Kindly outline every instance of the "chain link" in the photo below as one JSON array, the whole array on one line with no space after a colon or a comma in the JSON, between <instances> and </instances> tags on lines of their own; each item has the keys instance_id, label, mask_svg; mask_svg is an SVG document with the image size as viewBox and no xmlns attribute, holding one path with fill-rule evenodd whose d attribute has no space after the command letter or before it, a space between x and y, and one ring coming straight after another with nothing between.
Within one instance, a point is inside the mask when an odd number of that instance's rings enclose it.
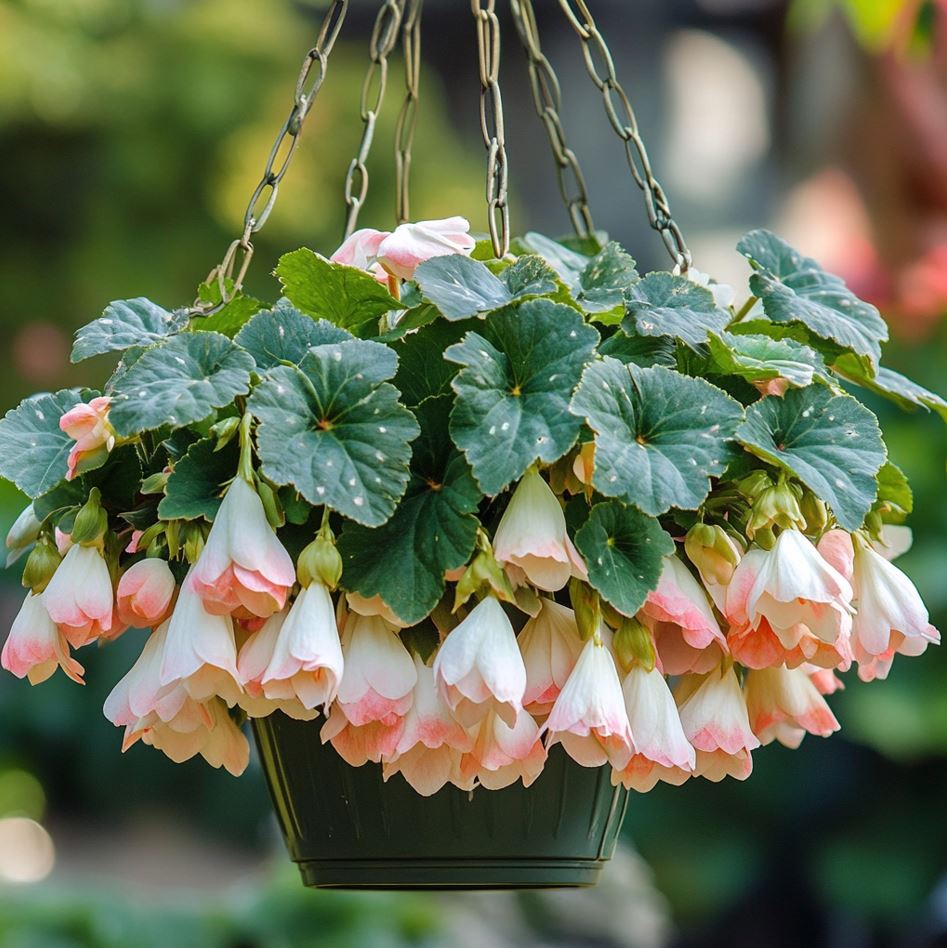
<instances>
[{"instance_id":1,"label":"chain link","mask_svg":"<svg viewBox=\"0 0 947 948\"><path fill-rule=\"evenodd\" d=\"M348 8L348 0L333 0L323 19L315 44L306 55L296 82L292 107L272 146L262 175L250 198L244 214L242 235L230 244L221 262L209 272L205 284L216 281L220 297L219 302L211 303L197 298L188 311L190 316L209 316L230 302L240 291L254 252L251 237L265 225L277 198L280 185L298 145L299 135L326 75L328 58L337 39Z\"/></svg>"},{"instance_id":2,"label":"chain link","mask_svg":"<svg viewBox=\"0 0 947 948\"><path fill-rule=\"evenodd\" d=\"M559 0L559 5L582 42L583 57L588 75L602 94L604 109L611 125L624 144L627 162L636 183L642 191L650 224L660 235L679 272L685 273L691 264L691 255L678 225L673 218L667 197L652 169L645 145L640 134L636 117L629 99L617 77L613 58L604 38L598 29L585 0Z\"/></svg>"},{"instance_id":3,"label":"chain link","mask_svg":"<svg viewBox=\"0 0 947 948\"><path fill-rule=\"evenodd\" d=\"M421 16L423 0L408 0L402 26L402 46L405 76L405 95L395 128L396 198L396 219L399 224L410 220L410 179L413 142L417 124L420 92L421 45Z\"/></svg>"},{"instance_id":4,"label":"chain link","mask_svg":"<svg viewBox=\"0 0 947 948\"><path fill-rule=\"evenodd\" d=\"M471 0L471 7L476 23L481 91L480 102L481 131L488 155L487 162L486 195L488 210L488 224L494 252L498 258L506 255L510 245L509 211L507 202L508 182L508 171L502 99L499 83L501 42L499 22L495 12L495 0Z\"/></svg>"},{"instance_id":5,"label":"chain link","mask_svg":"<svg viewBox=\"0 0 947 948\"><path fill-rule=\"evenodd\" d=\"M363 131L358 150L347 170L344 193L347 210L344 238L348 238L356 228L360 211L367 194L369 182L367 163L372 146L377 119L384 100L387 85L388 59L397 41L405 7L405 0L385 0L376 17L369 44L370 64L363 83L360 104L360 116L363 123Z\"/></svg>"},{"instance_id":6,"label":"chain link","mask_svg":"<svg viewBox=\"0 0 947 948\"><path fill-rule=\"evenodd\" d=\"M511 0L511 7L521 42L527 55L530 87L536 112L544 125L556 166L559 189L576 235L584 240L594 233L594 225L588 203L588 195L584 176L574 151L568 146L560 116L561 106L561 93L559 80L551 64L542 51L532 0Z\"/></svg>"}]
</instances>

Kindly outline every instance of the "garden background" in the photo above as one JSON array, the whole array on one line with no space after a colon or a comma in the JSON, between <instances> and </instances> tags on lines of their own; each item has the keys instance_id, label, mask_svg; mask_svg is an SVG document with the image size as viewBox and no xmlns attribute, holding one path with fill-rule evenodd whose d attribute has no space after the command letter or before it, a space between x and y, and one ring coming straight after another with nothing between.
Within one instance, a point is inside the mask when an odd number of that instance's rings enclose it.
<instances>
[{"instance_id":1,"label":"garden background","mask_svg":"<svg viewBox=\"0 0 947 948\"><path fill-rule=\"evenodd\" d=\"M759 946L947 945L947 651L934 648L918 661L897 660L887 684L849 684L832 702L844 730L828 742L809 736L797 753L772 746L757 753L751 781L663 786L631 801L623 850L597 891L540 895L350 895L304 891L285 857L257 765L238 781L194 761L179 768L141 744L120 756L120 735L100 714L102 700L138 652L133 632L111 648L85 656L89 684L81 690L59 675L40 688L0 677L0 948L173 948L444 945ZM295 0L0 0L0 409L31 393L94 381L102 364L69 365L70 334L115 299L145 295L170 308L184 303L241 227L242 212L290 100L298 63L312 42L321 3ZM886 364L947 395L947 4L926 0L600 0L592 5L637 110L656 167L701 270L741 283L745 265L732 249L740 233L768 225L880 306L893 328ZM303 245L329 253L343 229L343 176L362 132L356 113L375 3L356 0L276 210L259 238L248 291L265 298L278 292L269 271L281 252ZM467 214L476 230L485 230L473 22L464 0L425 0L421 118L415 149L413 218ZM583 65L577 39L553 2L539 2L544 47L563 80L563 122L585 168L597 225L626 246L645 271L666 263ZM903 560L943 629L947 624L946 432L935 415L904 415L877 403L893 457L915 485L915 547ZM532 111L523 59L504 0L499 3L506 35L501 69L509 142L514 231L568 229L541 126ZM370 168L371 188L360 222L383 229L393 224L393 128L402 92L400 62L395 60ZM0 641L22 597L15 568L0 576ZM7 485L0 488L0 528L10 525L24 501Z\"/></svg>"}]
</instances>

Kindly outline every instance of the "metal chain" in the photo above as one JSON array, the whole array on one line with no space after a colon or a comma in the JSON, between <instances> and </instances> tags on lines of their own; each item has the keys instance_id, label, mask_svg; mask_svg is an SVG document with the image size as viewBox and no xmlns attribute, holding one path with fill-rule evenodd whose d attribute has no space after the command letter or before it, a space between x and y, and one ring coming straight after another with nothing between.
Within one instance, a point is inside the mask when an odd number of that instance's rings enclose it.
<instances>
[{"instance_id":1,"label":"metal chain","mask_svg":"<svg viewBox=\"0 0 947 948\"><path fill-rule=\"evenodd\" d=\"M480 102L481 131L488 154L487 164L486 195L488 210L488 223L495 257L504 257L508 251L510 242L509 211L507 202L508 172L502 100L499 83L499 73L501 42L499 21L495 13L495 0L471 0L471 7L476 23L481 91Z\"/></svg>"},{"instance_id":2,"label":"metal chain","mask_svg":"<svg viewBox=\"0 0 947 948\"><path fill-rule=\"evenodd\" d=\"M343 238L348 238L356 228L360 211L367 194L369 181L367 162L371 150L377 119L384 100L387 85L388 59L397 41L405 6L405 0L385 0L376 17L369 44L370 64L362 86L360 105L360 116L363 123L363 132L357 153L350 163L346 176L344 194L348 210Z\"/></svg>"},{"instance_id":3,"label":"metal chain","mask_svg":"<svg viewBox=\"0 0 947 948\"><path fill-rule=\"evenodd\" d=\"M348 8L348 0L333 0L323 19L315 44L306 55L296 82L292 107L270 150L264 171L245 209L243 234L231 243L222 261L209 272L206 283L216 281L220 295L219 302L211 303L197 299L188 310L190 316L209 316L230 302L240 291L254 252L251 237L263 227L274 206L281 182L287 171L298 144L299 134L325 78L329 56L337 39Z\"/></svg>"},{"instance_id":4,"label":"metal chain","mask_svg":"<svg viewBox=\"0 0 947 948\"><path fill-rule=\"evenodd\" d=\"M617 77L612 55L602 35L598 30L585 0L559 0L559 5L580 38L586 69L593 82L602 94L605 111L611 125L624 144L628 165L636 182L643 194L650 224L660 235L679 272L685 273L691 264L691 255L678 225L673 219L666 194L653 173L645 145L641 138L636 117L629 99Z\"/></svg>"},{"instance_id":5,"label":"metal chain","mask_svg":"<svg viewBox=\"0 0 947 948\"><path fill-rule=\"evenodd\" d=\"M559 113L561 109L561 92L559 80L551 64L542 51L532 0L511 0L511 7L520 38L528 59L529 81L536 113L544 124L556 166L559 189L576 235L584 240L594 233L594 225L589 207L585 178L574 151L568 146Z\"/></svg>"},{"instance_id":6,"label":"metal chain","mask_svg":"<svg viewBox=\"0 0 947 948\"><path fill-rule=\"evenodd\" d=\"M396 195L396 219L399 224L408 221L410 217L410 179L413 142L417 124L420 91L421 43L421 15L423 0L408 0L402 26L402 43L405 77L405 96L397 119L395 131Z\"/></svg>"}]
</instances>

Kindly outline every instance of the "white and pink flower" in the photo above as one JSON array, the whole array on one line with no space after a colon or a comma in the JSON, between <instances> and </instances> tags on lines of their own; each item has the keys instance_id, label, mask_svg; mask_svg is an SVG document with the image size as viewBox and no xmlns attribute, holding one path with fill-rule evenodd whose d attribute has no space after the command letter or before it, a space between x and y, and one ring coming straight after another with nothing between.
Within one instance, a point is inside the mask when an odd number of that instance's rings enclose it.
<instances>
[{"instance_id":1,"label":"white and pink flower","mask_svg":"<svg viewBox=\"0 0 947 948\"><path fill-rule=\"evenodd\" d=\"M656 668L649 670L635 664L625 678L622 688L627 714L634 738L635 754L624 768L613 772L613 783L622 782L626 788L642 792L650 791L659 780L678 785L693 775L696 765L695 750L685 736L677 706L663 674Z\"/></svg>"},{"instance_id":2,"label":"white and pink flower","mask_svg":"<svg viewBox=\"0 0 947 948\"><path fill-rule=\"evenodd\" d=\"M116 440L115 433L108 419L110 399L107 395L93 398L88 404L82 402L60 416L59 427L63 432L76 441L68 456L66 480L70 480L79 474L103 462L105 458L114 447Z\"/></svg>"},{"instance_id":3,"label":"white and pink flower","mask_svg":"<svg viewBox=\"0 0 947 948\"><path fill-rule=\"evenodd\" d=\"M540 613L528 620L518 636L518 642L526 671L526 687L523 698L523 706L533 714L548 713L576 664L583 647L573 610L543 596L540 601Z\"/></svg>"},{"instance_id":4,"label":"white and pink flower","mask_svg":"<svg viewBox=\"0 0 947 948\"><path fill-rule=\"evenodd\" d=\"M541 729L542 734L549 733L548 747L560 742L567 754L582 766L592 767L608 764L618 770L623 770L636 752L618 674L610 651L597 636L587 641L574 668Z\"/></svg>"},{"instance_id":5,"label":"white and pink flower","mask_svg":"<svg viewBox=\"0 0 947 948\"><path fill-rule=\"evenodd\" d=\"M353 725L337 703L333 703L328 719L320 731L320 736L323 743L330 742L340 757L353 767L361 766L368 762L378 763L394 755L405 728L405 720L403 716L392 717L382 720L374 720L362 725Z\"/></svg>"},{"instance_id":6,"label":"white and pink flower","mask_svg":"<svg viewBox=\"0 0 947 948\"><path fill-rule=\"evenodd\" d=\"M718 624L704 589L676 555L665 556L662 571L657 588L649 593L645 603L639 613L639 618L652 632L662 669L668 674L677 675L693 672L703 673L718 665L722 657L728 653L726 640Z\"/></svg>"},{"instance_id":7,"label":"white and pink flower","mask_svg":"<svg viewBox=\"0 0 947 948\"><path fill-rule=\"evenodd\" d=\"M98 547L75 544L69 548L45 590L43 600L50 617L57 625L73 648L78 648L101 637L106 637L113 631L113 614L114 594L108 566Z\"/></svg>"},{"instance_id":8,"label":"white and pink flower","mask_svg":"<svg viewBox=\"0 0 947 948\"><path fill-rule=\"evenodd\" d=\"M176 588L175 579L167 561L155 558L146 558L134 564L124 573L119 581L116 597L118 618L122 624L136 628L152 628L162 623L169 616Z\"/></svg>"},{"instance_id":9,"label":"white and pink flower","mask_svg":"<svg viewBox=\"0 0 947 948\"><path fill-rule=\"evenodd\" d=\"M383 238L376 249L376 260L387 272L396 277L408 280L413 279L415 269L422 263L435 257L459 254L469 256L477 242L469 234L470 223L462 217L456 216L451 218L400 224L392 233Z\"/></svg>"},{"instance_id":10,"label":"white and pink flower","mask_svg":"<svg viewBox=\"0 0 947 948\"><path fill-rule=\"evenodd\" d=\"M797 748L806 733L826 737L839 729L839 724L819 690L804 668L775 667L748 671L744 684L744 692L751 728L764 746L776 740L790 748Z\"/></svg>"},{"instance_id":11,"label":"white and pink flower","mask_svg":"<svg viewBox=\"0 0 947 948\"><path fill-rule=\"evenodd\" d=\"M750 726L745 699L733 666L724 662L719 668L703 676L693 675L684 677L678 682L675 695L685 736L697 752L695 774L717 782L730 775L740 780L746 779L752 771L751 751L761 745Z\"/></svg>"},{"instance_id":12,"label":"white and pink flower","mask_svg":"<svg viewBox=\"0 0 947 948\"><path fill-rule=\"evenodd\" d=\"M472 727L494 709L509 727L514 726L520 714L526 687L526 670L511 623L499 602L491 596L487 596L446 637L435 658L433 669L438 688L459 721L466 727Z\"/></svg>"},{"instance_id":13,"label":"white and pink flower","mask_svg":"<svg viewBox=\"0 0 947 948\"><path fill-rule=\"evenodd\" d=\"M218 615L230 614L242 608L247 615L265 618L282 609L296 578L292 560L268 523L261 499L252 486L238 475L232 483L219 509L204 547L189 580L203 600L208 611Z\"/></svg>"},{"instance_id":14,"label":"white and pink flower","mask_svg":"<svg viewBox=\"0 0 947 948\"><path fill-rule=\"evenodd\" d=\"M70 654L69 645L64 634L49 615L44 600L44 594L28 593L13 623L0 655L0 666L20 678L26 677L34 686L52 677L57 668L61 668L68 677L79 684L83 684L84 669Z\"/></svg>"},{"instance_id":15,"label":"white and pink flower","mask_svg":"<svg viewBox=\"0 0 947 948\"><path fill-rule=\"evenodd\" d=\"M493 543L495 556L498 562L504 565L515 583L521 584L526 580L544 591L556 591L564 587L572 577L587 578L587 572L584 562L568 536L564 513L557 497L534 467L524 474L513 494L498 526Z\"/></svg>"},{"instance_id":16,"label":"white and pink flower","mask_svg":"<svg viewBox=\"0 0 947 948\"><path fill-rule=\"evenodd\" d=\"M387 284L389 275L376 259L380 245L391 233L370 228L363 228L353 232L330 257L331 261L367 271L380 283Z\"/></svg>"},{"instance_id":17,"label":"white and pink flower","mask_svg":"<svg viewBox=\"0 0 947 948\"><path fill-rule=\"evenodd\" d=\"M528 714L521 714L512 728L493 709L473 730L475 737L473 746L469 752L462 755L454 779L463 790L479 784L489 790L503 789L520 779L525 787L530 786L543 770L547 754L540 737L540 731L534 719Z\"/></svg>"}]
</instances>

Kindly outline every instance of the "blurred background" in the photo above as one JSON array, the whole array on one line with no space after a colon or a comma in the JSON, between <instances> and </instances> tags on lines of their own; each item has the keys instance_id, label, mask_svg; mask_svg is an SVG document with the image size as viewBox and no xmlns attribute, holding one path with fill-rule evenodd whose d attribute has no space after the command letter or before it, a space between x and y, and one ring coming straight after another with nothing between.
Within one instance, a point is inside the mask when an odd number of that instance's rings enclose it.
<instances>
[{"instance_id":1,"label":"blurred background","mask_svg":"<svg viewBox=\"0 0 947 948\"><path fill-rule=\"evenodd\" d=\"M285 856L257 765L239 782L195 762L178 768L140 744L121 757L119 735L99 713L102 701L140 647L131 637L85 658L89 685L80 690L59 675L39 689L0 676L0 948L475 945L726 946L947 946L947 651L932 648L921 660L897 660L887 684L850 681L833 703L844 730L829 743L809 737L797 753L771 747L757 753L751 781L664 787L631 801L623 850L596 891L542 895L372 896L306 892ZM299 62L311 44L322 3L285 0L0 0L0 409L35 391L97 381L105 365L69 365L70 335L113 299L145 295L169 307L184 304L235 234L276 130L288 111ZM893 331L885 362L947 395L947 4L924 0L599 0L592 5L635 106L657 170L701 269L741 285L746 271L732 248L743 231L766 224L843 276L886 314ZM343 176L359 139L358 102L375 2L356 0L277 207L259 238L248 290L273 299L278 287L269 273L281 252L304 245L329 253L343 229ZM415 150L413 218L464 214L485 230L473 23L464 0L425 0L421 115ZM563 80L563 123L587 174L596 224L628 247L644 270L668 265L582 64L580 45L554 2L537 2L544 48ZM947 433L933 415L903 415L877 404L893 458L910 475L916 494L915 547L903 560L942 628L947 626L947 509L944 478ZM501 75L507 112L514 230L567 231L543 130L531 107L523 58L505 3L499 2L505 37ZM370 166L371 190L360 223L387 229L393 224L393 127L404 88L397 56ZM0 576L0 630L8 628L22 594L16 569ZM0 527L5 531L24 501L6 486L0 488Z\"/></svg>"}]
</instances>

